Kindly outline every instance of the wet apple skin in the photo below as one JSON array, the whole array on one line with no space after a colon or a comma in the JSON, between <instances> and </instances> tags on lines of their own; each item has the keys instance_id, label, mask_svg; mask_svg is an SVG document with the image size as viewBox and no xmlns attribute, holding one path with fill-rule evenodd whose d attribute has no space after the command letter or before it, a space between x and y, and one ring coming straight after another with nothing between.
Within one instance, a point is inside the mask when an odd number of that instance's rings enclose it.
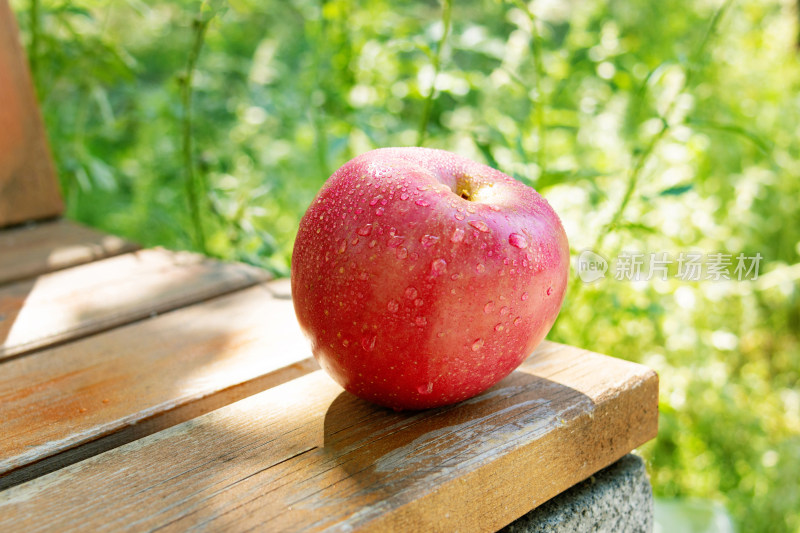
<instances>
[{"instance_id":1,"label":"wet apple skin","mask_svg":"<svg viewBox=\"0 0 800 533\"><path fill-rule=\"evenodd\" d=\"M550 329L560 310L567 284L569 257L568 240L557 215L539 193L497 170L445 151L420 148L387 148L367 152L345 164L329 178L302 219L293 251L291 283L294 305L301 328L311 341L312 351L321 366L346 390L368 401L397 409L424 409L458 402L479 394L512 372L535 349Z\"/></svg>"}]
</instances>

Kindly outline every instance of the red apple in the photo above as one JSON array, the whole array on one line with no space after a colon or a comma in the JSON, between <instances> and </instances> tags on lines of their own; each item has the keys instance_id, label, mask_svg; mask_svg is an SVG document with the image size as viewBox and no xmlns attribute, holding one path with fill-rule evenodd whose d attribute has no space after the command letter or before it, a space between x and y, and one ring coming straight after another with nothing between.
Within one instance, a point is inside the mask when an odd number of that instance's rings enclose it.
<instances>
[{"instance_id":1,"label":"red apple","mask_svg":"<svg viewBox=\"0 0 800 533\"><path fill-rule=\"evenodd\" d=\"M568 241L557 214L535 190L494 169L445 151L421 148L388 148L371 151L349 161L329 178L302 219L293 252L292 291L297 320L311 342L313 353L323 369L348 391L371 402L397 409L421 409L454 403L477 395L513 371L540 343L557 317L566 289L569 258Z\"/></svg>"}]
</instances>

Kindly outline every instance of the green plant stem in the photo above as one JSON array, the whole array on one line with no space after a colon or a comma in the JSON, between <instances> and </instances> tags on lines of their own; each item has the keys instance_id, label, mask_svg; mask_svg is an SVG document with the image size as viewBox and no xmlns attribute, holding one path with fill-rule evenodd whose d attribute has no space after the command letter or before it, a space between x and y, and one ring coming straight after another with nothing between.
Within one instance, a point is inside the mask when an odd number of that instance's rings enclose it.
<instances>
[{"instance_id":1,"label":"green plant stem","mask_svg":"<svg viewBox=\"0 0 800 533\"><path fill-rule=\"evenodd\" d=\"M726 0L717 10L714 14L701 41L698 45L691 59L689 72L687 75L687 85L697 71L696 66L706 49L708 44L716 34L720 22L723 16L734 0Z\"/></svg>"},{"instance_id":2,"label":"green plant stem","mask_svg":"<svg viewBox=\"0 0 800 533\"><path fill-rule=\"evenodd\" d=\"M200 196L202 192L195 169L193 135L192 137L193 123L192 107L193 93L192 81L197 62L204 43L206 31L213 17L213 14L206 18L202 16L203 7L193 23L194 36L181 85L181 101L183 109L182 124L182 135L181 139L183 160L186 182L186 190L194 232L195 243L203 253L207 253L207 247L200 209Z\"/></svg>"},{"instance_id":3,"label":"green plant stem","mask_svg":"<svg viewBox=\"0 0 800 533\"><path fill-rule=\"evenodd\" d=\"M452 5L451 0L443 0L442 13L443 31L432 60L432 64L434 72L431 86L424 102L423 110L419 124L416 145L421 147L426 136L434 99L436 82L440 69L442 52L450 31L451 25L451 11Z\"/></svg>"},{"instance_id":4,"label":"green plant stem","mask_svg":"<svg viewBox=\"0 0 800 533\"><path fill-rule=\"evenodd\" d=\"M638 185L642 171L647 161L670 128L669 119L678 101L678 94L670 102L661 118L664 126L650 141L645 148L639 155L629 175L628 182L623 197L608 223L604 225L596 240L592 250L596 251L602 246L609 231L617 225L623 216ZM689 86L696 71L694 65L702 56L712 37L715 33L722 16L733 0L728 0L716 11L701 41L693 54L693 61L688 70L684 84L684 88Z\"/></svg>"},{"instance_id":5,"label":"green plant stem","mask_svg":"<svg viewBox=\"0 0 800 533\"><path fill-rule=\"evenodd\" d=\"M614 229L623 217L628 206L640 181L642 171L653 152L670 128L669 119L677 103L678 94L670 102L662 116L663 128L654 136L639 155L630 173L623 197L608 222L602 226L590 250L599 253L610 231ZM733 0L727 0L714 14L702 39L692 56L692 63L689 68L684 83L684 88L688 87L696 71L695 65L704 52L716 31L722 16ZM577 286L579 278L575 277L572 284Z\"/></svg>"},{"instance_id":6,"label":"green plant stem","mask_svg":"<svg viewBox=\"0 0 800 533\"><path fill-rule=\"evenodd\" d=\"M537 155L536 159L540 172L540 176L546 172L546 127L544 114L545 102L544 96L542 90L542 81L544 77L544 69L542 57L542 46L541 37L536 26L536 18L525 2L517 0L517 4L527 15L530 21L531 27L531 49L535 71L534 88L536 95L534 103L534 124L536 128L538 138Z\"/></svg>"},{"instance_id":7,"label":"green plant stem","mask_svg":"<svg viewBox=\"0 0 800 533\"><path fill-rule=\"evenodd\" d=\"M313 36L315 41L312 46L313 50L313 64L310 78L309 95L313 98L314 93L318 88L317 81L318 77L324 78L328 68L323 63L323 50L327 51L326 42L327 27L323 12L325 0L321 0L319 7L320 11L318 24L308 34ZM310 112L315 135L316 154L321 177L326 177L330 175L328 164L328 139L325 127L325 110L323 105L312 105L310 107Z\"/></svg>"},{"instance_id":8,"label":"green plant stem","mask_svg":"<svg viewBox=\"0 0 800 533\"><path fill-rule=\"evenodd\" d=\"M40 4L39 0L30 0L29 10L31 39L30 39L28 55L31 73L35 85L39 88L39 64L38 60L39 56L40 28Z\"/></svg>"}]
</instances>

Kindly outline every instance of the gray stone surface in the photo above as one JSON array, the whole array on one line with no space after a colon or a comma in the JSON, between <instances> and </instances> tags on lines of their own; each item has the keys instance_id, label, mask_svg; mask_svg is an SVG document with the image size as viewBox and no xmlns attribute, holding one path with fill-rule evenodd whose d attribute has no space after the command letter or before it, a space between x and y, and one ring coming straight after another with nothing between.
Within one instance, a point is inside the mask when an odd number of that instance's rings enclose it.
<instances>
[{"instance_id":1,"label":"gray stone surface","mask_svg":"<svg viewBox=\"0 0 800 533\"><path fill-rule=\"evenodd\" d=\"M580 532L651 532L653 528L653 498L651 485L647 476L643 460L637 456L630 454L538 507L503 529L501 533Z\"/></svg>"}]
</instances>

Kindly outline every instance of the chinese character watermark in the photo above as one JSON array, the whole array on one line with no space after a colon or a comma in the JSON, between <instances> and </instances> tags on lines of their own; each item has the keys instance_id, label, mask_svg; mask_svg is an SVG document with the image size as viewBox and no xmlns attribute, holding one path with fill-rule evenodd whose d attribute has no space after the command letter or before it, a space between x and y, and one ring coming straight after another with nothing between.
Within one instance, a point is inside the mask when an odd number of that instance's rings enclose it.
<instances>
[{"instance_id":1,"label":"chinese character watermark","mask_svg":"<svg viewBox=\"0 0 800 533\"><path fill-rule=\"evenodd\" d=\"M619 281L625 280L636 281L641 280L641 268L643 264L643 260L644 254L636 253L637 254L624 255L620 255L617 259L615 271L615 279Z\"/></svg>"},{"instance_id":2,"label":"chinese character watermark","mask_svg":"<svg viewBox=\"0 0 800 533\"><path fill-rule=\"evenodd\" d=\"M758 279L760 263L763 257L759 252L749 256L743 252L736 255L720 252L709 253L693 252L681 252L676 255L671 255L666 252L624 252L618 255L614 261L610 261L601 255L591 250L585 250L578 256L575 267L577 275L584 283L591 283L605 278L607 274L613 274L613 278L618 281L648 281L656 279L664 281L671 278L689 282L710 281L753 281Z\"/></svg>"}]
</instances>

